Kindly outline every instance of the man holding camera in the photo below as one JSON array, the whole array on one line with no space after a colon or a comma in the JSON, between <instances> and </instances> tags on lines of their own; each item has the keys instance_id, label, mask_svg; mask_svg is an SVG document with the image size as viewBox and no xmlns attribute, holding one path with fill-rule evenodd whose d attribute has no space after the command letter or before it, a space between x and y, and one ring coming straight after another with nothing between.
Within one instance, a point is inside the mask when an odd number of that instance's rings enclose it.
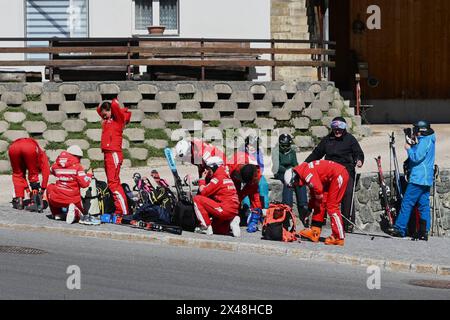
<instances>
[{"instance_id":1,"label":"man holding camera","mask_svg":"<svg viewBox=\"0 0 450 320\"><path fill-rule=\"evenodd\" d=\"M408 154L408 170L410 174L407 188L402 202L401 209L394 226L389 228L387 233L396 237L405 237L406 235L409 219L414 207L417 205L420 212L420 228L416 239L427 241L429 231L431 226L430 211L430 202L429 204L431 186L433 186L435 157L435 148L436 138L435 133L430 124L426 121L420 121L415 123L412 131L405 130L407 143L405 144L405 148Z\"/></svg>"}]
</instances>

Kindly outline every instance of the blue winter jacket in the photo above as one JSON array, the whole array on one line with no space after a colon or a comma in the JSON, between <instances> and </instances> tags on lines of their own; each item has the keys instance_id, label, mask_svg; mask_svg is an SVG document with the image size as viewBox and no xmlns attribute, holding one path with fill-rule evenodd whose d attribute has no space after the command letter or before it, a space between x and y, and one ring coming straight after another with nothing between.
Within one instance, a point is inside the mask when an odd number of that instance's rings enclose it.
<instances>
[{"instance_id":1,"label":"blue winter jacket","mask_svg":"<svg viewBox=\"0 0 450 320\"><path fill-rule=\"evenodd\" d=\"M424 186L432 186L434 177L435 151L435 146L436 138L435 134L428 136L422 136L418 137L419 143L413 146L408 150L408 154L410 175L409 182L419 185Z\"/></svg>"}]
</instances>

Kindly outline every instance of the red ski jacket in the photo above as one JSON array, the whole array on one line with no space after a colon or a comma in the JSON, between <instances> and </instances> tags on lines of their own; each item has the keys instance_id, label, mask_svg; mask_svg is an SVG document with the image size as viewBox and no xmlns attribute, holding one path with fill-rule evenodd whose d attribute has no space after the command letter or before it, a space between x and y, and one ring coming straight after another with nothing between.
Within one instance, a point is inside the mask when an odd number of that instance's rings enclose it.
<instances>
[{"instance_id":1,"label":"red ski jacket","mask_svg":"<svg viewBox=\"0 0 450 320\"><path fill-rule=\"evenodd\" d=\"M121 152L122 150L123 131L126 124L128 124L131 118L131 114L127 108L121 108L117 99L113 99L111 103L111 118L107 120L103 120L102 125L101 148L103 152ZM101 116L101 105L99 105L97 109L97 113Z\"/></svg>"},{"instance_id":2,"label":"red ski jacket","mask_svg":"<svg viewBox=\"0 0 450 320\"><path fill-rule=\"evenodd\" d=\"M223 204L227 209L232 210L238 211L239 205L240 204L235 186L232 180L226 170L225 166L220 166L216 171L210 179L207 185L205 179L199 179L199 187L205 186L200 193L200 195L210 198L219 203Z\"/></svg>"},{"instance_id":3,"label":"red ski jacket","mask_svg":"<svg viewBox=\"0 0 450 320\"><path fill-rule=\"evenodd\" d=\"M59 156L51 168L51 172L57 179L52 197L56 201L62 203L77 203L81 201L80 188L87 188L90 184L92 178L92 174L86 174L78 158L64 151Z\"/></svg>"},{"instance_id":4,"label":"red ski jacket","mask_svg":"<svg viewBox=\"0 0 450 320\"><path fill-rule=\"evenodd\" d=\"M191 145L191 164L198 166L199 177L201 177L206 167L205 162L208 158L215 156L222 158L225 163L225 157L223 152L219 149L213 145L205 143L200 139L193 139Z\"/></svg>"}]
</instances>

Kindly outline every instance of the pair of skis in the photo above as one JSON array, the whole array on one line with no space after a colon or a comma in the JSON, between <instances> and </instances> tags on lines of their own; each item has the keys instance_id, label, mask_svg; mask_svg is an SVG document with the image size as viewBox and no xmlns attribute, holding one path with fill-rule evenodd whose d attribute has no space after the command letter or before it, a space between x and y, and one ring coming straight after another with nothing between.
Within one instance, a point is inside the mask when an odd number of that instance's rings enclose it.
<instances>
[{"instance_id":1,"label":"pair of skis","mask_svg":"<svg viewBox=\"0 0 450 320\"><path fill-rule=\"evenodd\" d=\"M143 230L159 232L165 232L178 235L182 235L182 231L181 227L169 225L161 224L153 222L147 222L143 221L133 220L131 216L120 216L115 219L115 224L120 225L129 225L133 228L143 229Z\"/></svg>"},{"instance_id":2,"label":"pair of skis","mask_svg":"<svg viewBox=\"0 0 450 320\"><path fill-rule=\"evenodd\" d=\"M187 203L193 203L192 188L192 184L191 179L188 174L183 182L178 173L174 156L171 148L165 148L164 151L167 162L172 173L174 178L175 187L178 195L178 200ZM187 184L190 192L185 192L184 188Z\"/></svg>"}]
</instances>

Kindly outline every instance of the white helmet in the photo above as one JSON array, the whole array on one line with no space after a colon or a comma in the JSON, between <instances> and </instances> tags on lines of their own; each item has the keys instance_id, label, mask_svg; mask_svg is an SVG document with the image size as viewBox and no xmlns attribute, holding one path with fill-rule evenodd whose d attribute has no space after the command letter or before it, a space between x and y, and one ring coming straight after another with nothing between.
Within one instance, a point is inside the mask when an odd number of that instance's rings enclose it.
<instances>
[{"instance_id":1,"label":"white helmet","mask_svg":"<svg viewBox=\"0 0 450 320\"><path fill-rule=\"evenodd\" d=\"M224 163L223 159L220 157L215 156L208 158L206 161L206 166L209 167L218 167L223 165Z\"/></svg>"},{"instance_id":2,"label":"white helmet","mask_svg":"<svg viewBox=\"0 0 450 320\"><path fill-rule=\"evenodd\" d=\"M83 152L81 148L77 145L71 145L67 150L68 153L78 157L83 157Z\"/></svg>"},{"instance_id":3,"label":"white helmet","mask_svg":"<svg viewBox=\"0 0 450 320\"><path fill-rule=\"evenodd\" d=\"M287 170L286 169L284 176L284 182L287 187L293 187L294 184L295 174L294 170L291 168Z\"/></svg>"},{"instance_id":4,"label":"white helmet","mask_svg":"<svg viewBox=\"0 0 450 320\"><path fill-rule=\"evenodd\" d=\"M191 154L191 143L185 140L182 140L177 143L175 148L177 157L183 159L187 160L190 158Z\"/></svg>"}]
</instances>

